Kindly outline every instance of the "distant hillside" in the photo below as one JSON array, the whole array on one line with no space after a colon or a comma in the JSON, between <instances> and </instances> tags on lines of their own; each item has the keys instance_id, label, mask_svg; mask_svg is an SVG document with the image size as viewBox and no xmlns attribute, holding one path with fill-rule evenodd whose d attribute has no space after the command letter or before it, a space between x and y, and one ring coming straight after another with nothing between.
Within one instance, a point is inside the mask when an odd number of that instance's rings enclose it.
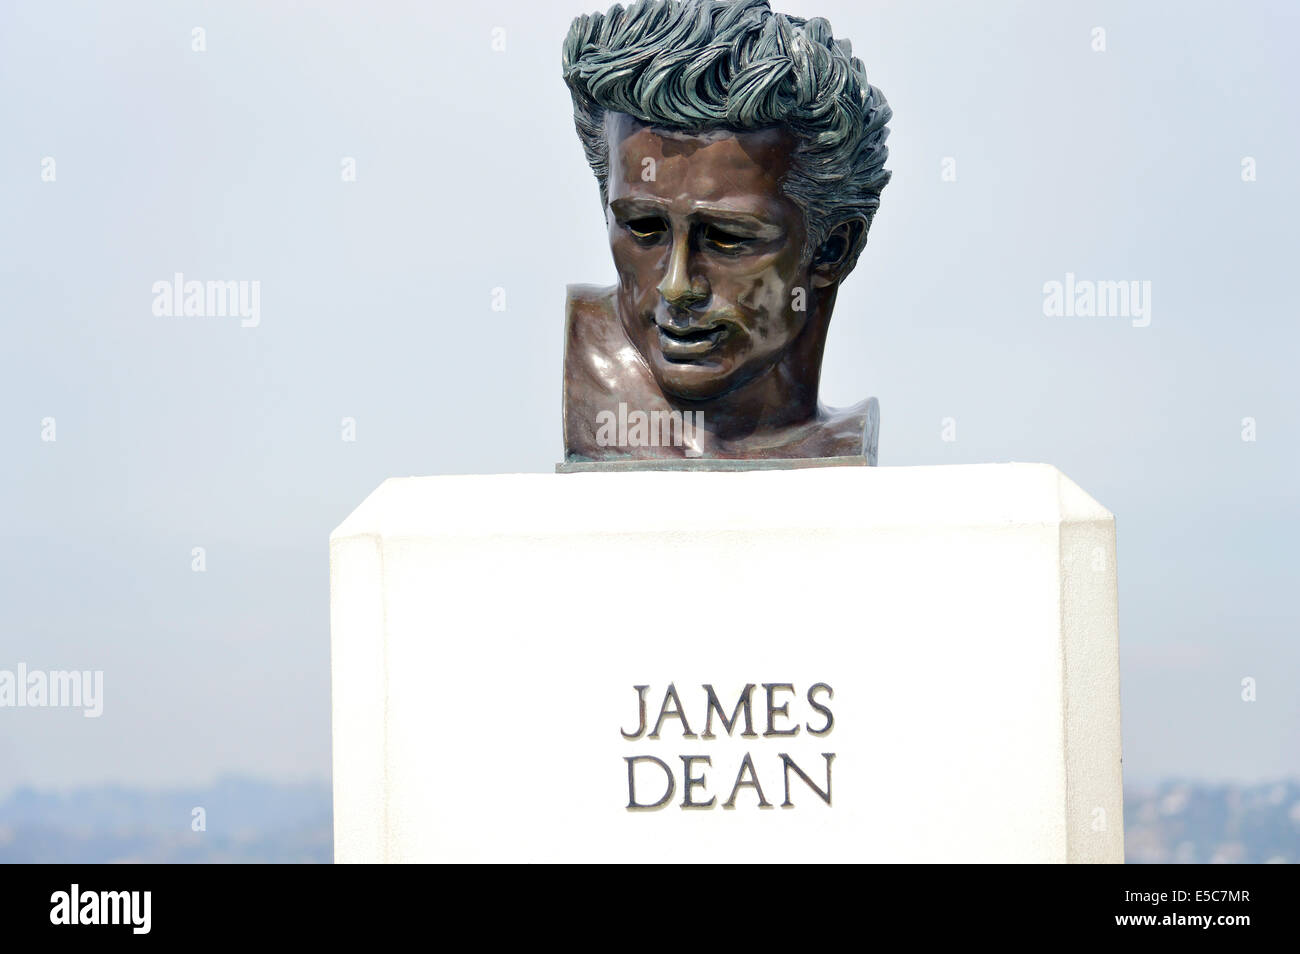
<instances>
[{"instance_id":1,"label":"distant hillside","mask_svg":"<svg viewBox=\"0 0 1300 954\"><path fill-rule=\"evenodd\" d=\"M1262 785L1210 785L1177 781L1164 782L1152 790L1127 790L1125 797L1125 859L1130 863L1300 863L1300 780L1287 780Z\"/></svg>"},{"instance_id":2,"label":"distant hillside","mask_svg":"<svg viewBox=\"0 0 1300 954\"><path fill-rule=\"evenodd\" d=\"M328 863L332 860L332 799L329 783L283 784L231 776L204 788L164 791L147 791L110 786L51 793L22 788L0 803L0 863L219 862ZM1147 790L1131 788L1125 796L1126 852L1129 863L1300 862L1300 781L1289 780L1257 786L1215 785L1171 781ZM206 831L194 832L191 827L196 806L206 811Z\"/></svg>"},{"instance_id":3,"label":"distant hillside","mask_svg":"<svg viewBox=\"0 0 1300 954\"><path fill-rule=\"evenodd\" d=\"M113 786L82 788L57 794L20 788L0 803L0 862L95 863L124 862L305 862L328 863L332 861L332 796L329 783L284 784L229 776L208 787L165 791L146 791ZM192 831L195 807L204 809L205 831Z\"/></svg>"}]
</instances>

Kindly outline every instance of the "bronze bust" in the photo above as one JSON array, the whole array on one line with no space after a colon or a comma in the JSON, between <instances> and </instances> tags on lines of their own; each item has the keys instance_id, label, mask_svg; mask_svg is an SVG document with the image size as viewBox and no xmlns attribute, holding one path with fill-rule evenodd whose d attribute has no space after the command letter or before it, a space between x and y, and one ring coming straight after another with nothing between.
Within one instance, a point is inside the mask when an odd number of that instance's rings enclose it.
<instances>
[{"instance_id":1,"label":"bronze bust","mask_svg":"<svg viewBox=\"0 0 1300 954\"><path fill-rule=\"evenodd\" d=\"M585 469L594 462L822 459L875 464L878 412L874 397L844 410L827 408L817 398L823 350L839 284L857 263L889 172L884 169L890 109L883 95L868 83L863 65L823 18L805 20L772 12L766 0L646 0L574 19L563 48L563 76L571 92L577 131L598 184L618 281L610 288L574 284L568 287L564 379L565 469Z\"/></svg>"}]
</instances>

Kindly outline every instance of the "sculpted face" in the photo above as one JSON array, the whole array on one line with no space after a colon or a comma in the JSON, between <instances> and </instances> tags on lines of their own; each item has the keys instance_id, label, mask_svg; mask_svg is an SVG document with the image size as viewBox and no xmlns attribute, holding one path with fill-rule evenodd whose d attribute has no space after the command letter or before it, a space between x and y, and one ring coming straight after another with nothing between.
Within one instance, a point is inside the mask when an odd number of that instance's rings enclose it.
<instances>
[{"instance_id":1,"label":"sculpted face","mask_svg":"<svg viewBox=\"0 0 1300 954\"><path fill-rule=\"evenodd\" d=\"M618 276L618 312L625 332L665 394L692 401L723 395L773 370L788 356L808 321L809 263L803 256L806 232L803 211L782 193L780 182L788 168L794 141L779 127L747 132L715 131L693 134L647 126L624 114L609 113L606 120L609 161L607 217L611 248Z\"/></svg>"}]
</instances>

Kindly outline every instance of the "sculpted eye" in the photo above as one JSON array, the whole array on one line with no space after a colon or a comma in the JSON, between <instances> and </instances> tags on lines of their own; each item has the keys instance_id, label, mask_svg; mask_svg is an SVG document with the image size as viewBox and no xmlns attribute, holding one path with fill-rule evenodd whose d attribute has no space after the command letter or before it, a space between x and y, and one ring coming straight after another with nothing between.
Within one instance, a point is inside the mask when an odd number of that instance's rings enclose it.
<instances>
[{"instance_id":1,"label":"sculpted eye","mask_svg":"<svg viewBox=\"0 0 1300 954\"><path fill-rule=\"evenodd\" d=\"M645 217L626 222L625 227L637 240L648 244L654 242L667 231L667 224L663 219L656 217Z\"/></svg>"},{"instance_id":2,"label":"sculpted eye","mask_svg":"<svg viewBox=\"0 0 1300 954\"><path fill-rule=\"evenodd\" d=\"M715 248L724 251L738 251L750 243L751 239L731 233L712 225L706 225L703 231L703 239Z\"/></svg>"}]
</instances>

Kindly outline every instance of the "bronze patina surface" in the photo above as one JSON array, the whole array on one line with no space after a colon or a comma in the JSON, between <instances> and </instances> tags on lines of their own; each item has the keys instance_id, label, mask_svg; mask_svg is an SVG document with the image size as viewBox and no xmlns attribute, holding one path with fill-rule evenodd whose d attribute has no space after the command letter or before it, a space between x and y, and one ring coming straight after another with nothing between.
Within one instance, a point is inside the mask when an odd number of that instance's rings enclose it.
<instances>
[{"instance_id":1,"label":"bronze patina surface","mask_svg":"<svg viewBox=\"0 0 1300 954\"><path fill-rule=\"evenodd\" d=\"M878 413L874 398L844 409L827 408L818 398L823 351L839 285L857 263L889 172L884 169L889 108L846 41L834 39L828 22L773 14L765 0L660 0L576 18L564 45L564 77L572 93L577 130L597 179L617 278L615 286L570 285L567 301L563 412L566 470L604 462L658 461L778 461L821 458L875 460Z\"/></svg>"}]
</instances>

